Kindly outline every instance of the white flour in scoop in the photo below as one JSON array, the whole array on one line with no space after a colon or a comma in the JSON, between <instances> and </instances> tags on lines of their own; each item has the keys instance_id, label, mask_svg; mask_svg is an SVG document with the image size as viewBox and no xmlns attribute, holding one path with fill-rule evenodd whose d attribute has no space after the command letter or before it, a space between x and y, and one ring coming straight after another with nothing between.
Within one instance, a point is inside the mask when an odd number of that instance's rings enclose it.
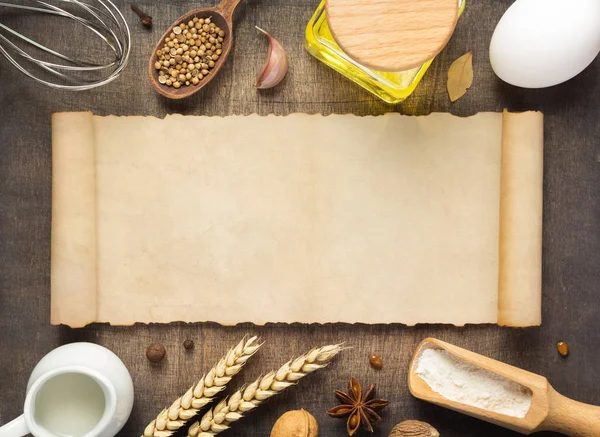
<instances>
[{"instance_id":1,"label":"white flour in scoop","mask_svg":"<svg viewBox=\"0 0 600 437\"><path fill-rule=\"evenodd\" d=\"M532 401L532 391L508 379L468 363L456 357L444 350L434 349L425 349L418 360L415 371L418 376L429 385L432 390L446 398L453 401L510 416L522 418L526 416Z\"/></svg>"}]
</instances>

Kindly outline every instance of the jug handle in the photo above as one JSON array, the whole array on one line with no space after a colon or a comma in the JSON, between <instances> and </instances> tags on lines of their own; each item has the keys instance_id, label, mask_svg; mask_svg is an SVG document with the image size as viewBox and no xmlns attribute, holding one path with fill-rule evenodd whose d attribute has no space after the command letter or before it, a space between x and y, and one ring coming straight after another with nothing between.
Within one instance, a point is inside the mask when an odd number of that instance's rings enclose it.
<instances>
[{"instance_id":1,"label":"jug handle","mask_svg":"<svg viewBox=\"0 0 600 437\"><path fill-rule=\"evenodd\" d=\"M23 414L15 419L8 423L0 427L0 437L22 437L30 433Z\"/></svg>"}]
</instances>

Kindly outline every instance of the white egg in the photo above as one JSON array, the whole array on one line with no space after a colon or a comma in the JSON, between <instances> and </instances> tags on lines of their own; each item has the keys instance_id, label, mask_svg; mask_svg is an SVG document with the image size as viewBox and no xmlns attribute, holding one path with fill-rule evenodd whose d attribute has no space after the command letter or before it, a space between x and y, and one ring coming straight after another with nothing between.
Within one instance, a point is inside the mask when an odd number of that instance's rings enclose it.
<instances>
[{"instance_id":1,"label":"white egg","mask_svg":"<svg viewBox=\"0 0 600 437\"><path fill-rule=\"evenodd\" d=\"M514 85L527 88L541 88L555 85L567 81L585 69L600 52L600 0L517 0L505 13L499 22L492 36L490 47L490 59L494 72L503 80Z\"/></svg>"}]
</instances>

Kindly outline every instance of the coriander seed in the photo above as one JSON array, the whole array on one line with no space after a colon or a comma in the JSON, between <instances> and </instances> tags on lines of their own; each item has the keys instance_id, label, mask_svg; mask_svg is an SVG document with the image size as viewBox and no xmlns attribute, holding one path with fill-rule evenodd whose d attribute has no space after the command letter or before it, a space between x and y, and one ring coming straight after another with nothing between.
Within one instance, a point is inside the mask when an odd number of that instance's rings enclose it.
<instances>
[{"instance_id":1,"label":"coriander seed","mask_svg":"<svg viewBox=\"0 0 600 437\"><path fill-rule=\"evenodd\" d=\"M155 68L158 72L158 82L163 85L178 88L182 86L197 85L205 78L216 65L215 63L223 52L221 48L225 32L208 18L193 17L186 22L182 22L173 27L169 35L164 39L164 47L156 52Z\"/></svg>"}]
</instances>

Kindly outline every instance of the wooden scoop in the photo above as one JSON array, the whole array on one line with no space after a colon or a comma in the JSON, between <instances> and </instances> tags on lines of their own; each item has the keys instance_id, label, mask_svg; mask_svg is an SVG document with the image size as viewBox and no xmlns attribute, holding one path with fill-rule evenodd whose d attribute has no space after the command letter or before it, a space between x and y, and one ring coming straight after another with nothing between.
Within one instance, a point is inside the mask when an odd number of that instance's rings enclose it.
<instances>
[{"instance_id":1,"label":"wooden scoop","mask_svg":"<svg viewBox=\"0 0 600 437\"><path fill-rule=\"evenodd\" d=\"M410 364L408 382L411 393L418 398L527 435L539 431L554 431L573 437L600 437L600 407L593 406L574 401L561 395L552 388L546 378L474 353L433 338L426 338L417 348ZM427 383L416 374L416 366L422 352L429 348L445 350L456 357L471 364L511 380L531 390L533 396L531 406L524 418L513 417L449 400L432 390Z\"/></svg>"},{"instance_id":2,"label":"wooden scoop","mask_svg":"<svg viewBox=\"0 0 600 437\"><path fill-rule=\"evenodd\" d=\"M181 99L189 96L197 92L209 83L218 73L224 64L228 56L233 44L233 13L242 0L223 0L217 6L210 8L199 8L191 11L182 16L172 24L162 36L152 53L149 60L148 71L151 83L155 90L160 94L171 99ZM198 85L193 85L185 86L184 84L178 89L158 83L158 71L153 67L156 60L156 52L164 46L164 40L171 33L174 26L184 22L186 23L197 16L199 18L204 18L211 17L211 19L219 28L225 32L225 36L221 48L222 52L214 67L207 76L202 79Z\"/></svg>"}]
</instances>

